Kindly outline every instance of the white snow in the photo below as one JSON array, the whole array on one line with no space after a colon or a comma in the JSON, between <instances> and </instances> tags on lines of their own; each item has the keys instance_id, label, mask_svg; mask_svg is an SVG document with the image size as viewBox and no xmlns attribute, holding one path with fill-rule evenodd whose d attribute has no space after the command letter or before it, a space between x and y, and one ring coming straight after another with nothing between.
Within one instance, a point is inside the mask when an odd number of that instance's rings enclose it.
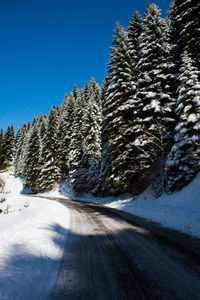
<instances>
[{"instance_id":1,"label":"white snow","mask_svg":"<svg viewBox=\"0 0 200 300\"><path fill-rule=\"evenodd\" d=\"M190 114L188 117L188 122L194 122L194 123L198 121L197 117L198 116L194 114Z\"/></svg>"},{"instance_id":2,"label":"white snow","mask_svg":"<svg viewBox=\"0 0 200 300\"><path fill-rule=\"evenodd\" d=\"M148 92L146 95L146 98L152 98L156 96L156 93L152 92Z\"/></svg>"},{"instance_id":3,"label":"white snow","mask_svg":"<svg viewBox=\"0 0 200 300\"><path fill-rule=\"evenodd\" d=\"M152 196L150 188L138 197L132 201L126 201L118 200L110 203L108 206L123 210L133 214L139 216L146 218L159 223L166 227L176 229L188 234L195 236L200 237L200 173L193 181L193 182L186 187L181 191L174 193L170 195L164 194L159 198L156 199Z\"/></svg>"},{"instance_id":4,"label":"white snow","mask_svg":"<svg viewBox=\"0 0 200 300\"><path fill-rule=\"evenodd\" d=\"M156 110L154 111L160 111L160 105L159 101L154 99L154 100L151 101L150 106Z\"/></svg>"},{"instance_id":5,"label":"white snow","mask_svg":"<svg viewBox=\"0 0 200 300\"><path fill-rule=\"evenodd\" d=\"M142 194L138 197L132 201L127 202L119 200L111 203L107 206L109 206L126 211L135 215L143 217L159 223L166 227L176 229L188 234L195 236L200 237L200 174L194 179L195 180L181 191L174 193L170 195L164 194L159 198L155 199L152 195L150 189L148 189Z\"/></svg>"},{"instance_id":6,"label":"white snow","mask_svg":"<svg viewBox=\"0 0 200 300\"><path fill-rule=\"evenodd\" d=\"M0 253L0 300L18 300L35 299L39 300L47 297L53 286L57 273L60 260L63 254L69 228L69 212L66 207L57 202L44 199L37 197L33 198L27 195L21 195L22 183L19 178L15 178L12 173L0 173L0 177L7 182L4 191L0 190L0 238L1 242ZM93 202L101 204L128 212L157 222L167 227L176 229L196 237L200 237L200 173L190 184L181 191L170 195L164 194L159 198L155 199L152 194L151 187L139 196L134 198L130 195L124 195L117 197L94 198L89 194L79 198L75 197L71 188L67 180L50 192L42 195L67 197L72 199ZM7 201L1 202L2 198Z\"/></svg>"},{"instance_id":7,"label":"white snow","mask_svg":"<svg viewBox=\"0 0 200 300\"><path fill-rule=\"evenodd\" d=\"M45 298L49 293L53 287L55 278L64 249L66 243L69 226L69 213L67 208L57 202L39 198L33 198L27 195L24 196L20 194L22 187L22 182L17 178L7 172L0 175L6 181L6 185L4 194L0 193L0 199L7 197L6 201L0 204L0 208L2 212L0 215L0 238L1 242L0 253L0 299L5 300L10 299L14 300L41 299Z\"/></svg>"},{"instance_id":8,"label":"white snow","mask_svg":"<svg viewBox=\"0 0 200 300\"><path fill-rule=\"evenodd\" d=\"M135 199L130 195L124 195L117 197L94 198L92 195L88 194L81 197L75 197L68 183L63 183L60 189L58 188L48 194L56 196L61 195L75 200L79 200L93 202L122 210L127 212L159 223L166 227L176 229L183 232L200 238L200 173L190 184L180 191L169 195L164 193L160 198L154 198L151 188L149 188Z\"/></svg>"},{"instance_id":9,"label":"white snow","mask_svg":"<svg viewBox=\"0 0 200 300\"><path fill-rule=\"evenodd\" d=\"M60 260L63 254L69 228L69 213L67 208L56 202L39 198L21 195L22 183L19 179L8 173L0 174L6 181L5 193L0 192L0 199L6 197L6 201L0 204L1 213L0 214L0 237L1 241L0 256L0 300L11 300L43 299L47 296L53 287L54 280L58 270ZM116 208L157 222L167 227L176 229L194 236L200 237L200 173L190 184L181 191L170 195L164 194L159 198L155 199L152 194L151 187L139 196L134 198L130 195L124 195L117 197L94 198L89 194L79 198L75 197L71 188L68 182L64 182L53 190L42 195L67 197L72 199L93 202Z\"/></svg>"}]
</instances>

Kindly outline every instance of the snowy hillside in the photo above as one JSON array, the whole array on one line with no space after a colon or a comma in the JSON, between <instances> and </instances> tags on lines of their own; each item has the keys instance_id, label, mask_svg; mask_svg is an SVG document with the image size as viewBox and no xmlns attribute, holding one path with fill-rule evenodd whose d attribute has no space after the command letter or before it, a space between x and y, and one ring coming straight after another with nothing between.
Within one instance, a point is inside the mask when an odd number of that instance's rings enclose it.
<instances>
[{"instance_id":1,"label":"snowy hillside","mask_svg":"<svg viewBox=\"0 0 200 300\"><path fill-rule=\"evenodd\" d=\"M1 242L0 253L0 300L9 299L21 300L32 299L42 299L51 289L58 269L59 261L62 256L67 236L69 221L69 214L67 208L56 202L27 196L19 195L23 185L19 179L8 173L2 173L0 175L6 182L4 193L0 193L0 199L6 199L6 201L0 204L0 208L2 212L0 215L0 238Z\"/></svg>"}]
</instances>

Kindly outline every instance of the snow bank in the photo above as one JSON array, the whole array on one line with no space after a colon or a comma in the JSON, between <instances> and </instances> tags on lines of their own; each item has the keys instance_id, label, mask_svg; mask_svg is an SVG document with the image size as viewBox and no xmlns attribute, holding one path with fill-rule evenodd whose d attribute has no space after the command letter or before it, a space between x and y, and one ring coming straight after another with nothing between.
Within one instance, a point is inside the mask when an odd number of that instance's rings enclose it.
<instances>
[{"instance_id":1,"label":"snow bank","mask_svg":"<svg viewBox=\"0 0 200 300\"><path fill-rule=\"evenodd\" d=\"M56 202L43 199L20 195L22 188L22 184L19 179L8 173L0 174L6 181L6 202L0 203L0 207L3 211L0 215L0 238L1 242L0 253L0 300L14 299L12 300L42 299L46 297L53 287L54 280L59 266L59 262L62 256L66 241L69 227L69 213L67 208Z\"/></svg>"},{"instance_id":2,"label":"snow bank","mask_svg":"<svg viewBox=\"0 0 200 300\"><path fill-rule=\"evenodd\" d=\"M72 200L78 200L86 202L92 202L98 204L105 205L109 204L113 202L114 203L118 200L123 201L123 203L131 201L134 198L129 194L124 194L118 197L113 196L107 197L94 197L91 193L83 194L85 195L79 197L74 195L73 189L70 186L70 184L68 180L64 180L66 181L62 181L61 184L55 185L55 187L50 191L42 193L39 195L46 196L55 197L68 198Z\"/></svg>"},{"instance_id":3,"label":"snow bank","mask_svg":"<svg viewBox=\"0 0 200 300\"><path fill-rule=\"evenodd\" d=\"M155 199L152 195L151 189L149 188L139 196L135 198L130 195L124 195L117 197L94 198L92 195L88 194L83 197L75 197L69 186L68 182L62 183L61 187L58 187L47 195L64 196L76 200L91 202L104 205L125 211L132 214L143 217L161 224L166 227L173 228L194 236L200 237L200 174L193 180L194 181L182 190L182 191L174 193L170 195L164 194L159 198Z\"/></svg>"},{"instance_id":4,"label":"snow bank","mask_svg":"<svg viewBox=\"0 0 200 300\"><path fill-rule=\"evenodd\" d=\"M123 210L138 216L140 216L159 223L166 227L176 229L188 234L195 236L200 237L200 173L193 181L193 182L179 192L174 193L170 195L164 194L159 198L155 199L153 197L151 194L151 190L147 189L145 192L135 199L131 201L125 201L119 200L109 203L108 206Z\"/></svg>"}]
</instances>

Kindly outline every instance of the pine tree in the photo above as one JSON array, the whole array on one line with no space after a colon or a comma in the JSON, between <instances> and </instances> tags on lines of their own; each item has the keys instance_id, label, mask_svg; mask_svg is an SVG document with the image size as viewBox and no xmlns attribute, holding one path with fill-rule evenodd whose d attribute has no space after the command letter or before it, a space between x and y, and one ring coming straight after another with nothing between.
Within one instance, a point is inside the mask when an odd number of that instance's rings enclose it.
<instances>
[{"instance_id":1,"label":"pine tree","mask_svg":"<svg viewBox=\"0 0 200 300\"><path fill-rule=\"evenodd\" d=\"M130 53L132 72L132 78L134 82L135 88L130 107L127 107L127 113L129 113L129 123L127 128L123 133L126 137L126 141L125 150L123 154L123 160L119 160L118 168L121 169L120 174L120 180L123 185L127 191L135 193L135 184L137 177L135 170L135 155L138 151L135 148L133 143L136 137L134 132L137 132L138 120L140 116L140 112L137 106L137 101L136 96L138 88L138 77L139 73L138 68L138 64L140 56L139 39L142 32L142 21L137 11L135 11L132 17L127 29L128 37L128 52Z\"/></svg>"},{"instance_id":2,"label":"pine tree","mask_svg":"<svg viewBox=\"0 0 200 300\"><path fill-rule=\"evenodd\" d=\"M31 188L32 193L37 193L38 191L39 185L38 183L40 175L40 166L39 162L40 154L40 145L39 136L36 124L35 126L32 126L30 137L28 141L27 149L26 154L24 165L23 177L24 179L24 187L28 187Z\"/></svg>"},{"instance_id":3,"label":"pine tree","mask_svg":"<svg viewBox=\"0 0 200 300\"><path fill-rule=\"evenodd\" d=\"M167 190L170 191L179 190L192 180L200 169L200 83L198 80L199 71L192 65L193 61L185 51L182 60L182 67L181 65L179 80L180 84L178 88L178 99L176 112L178 116L178 123L175 129L175 143L170 152L166 166L168 179L167 184Z\"/></svg>"},{"instance_id":4,"label":"pine tree","mask_svg":"<svg viewBox=\"0 0 200 300\"><path fill-rule=\"evenodd\" d=\"M14 154L14 140L15 142L14 130L13 126L11 126L9 125L4 135L4 144L3 148L4 152L4 158L5 168L10 167L12 165Z\"/></svg>"},{"instance_id":5,"label":"pine tree","mask_svg":"<svg viewBox=\"0 0 200 300\"><path fill-rule=\"evenodd\" d=\"M83 92L76 89L75 93L74 114L73 127L72 125L73 131L71 137L71 141L69 147L69 156L68 163L69 177L71 185L73 189L76 194L80 194L83 192L85 180L84 175L86 172L85 166L83 164L83 141L82 122L85 109L84 105L85 101Z\"/></svg>"},{"instance_id":6,"label":"pine tree","mask_svg":"<svg viewBox=\"0 0 200 300\"><path fill-rule=\"evenodd\" d=\"M85 175L85 191L88 191L94 188L97 183L100 162L101 156L101 139L100 141L101 131L102 113L101 94L100 87L96 84L93 78L90 81L87 93L87 101L85 104L85 108L84 112L82 125L83 135L83 164L87 171ZM84 92L85 95L85 89Z\"/></svg>"},{"instance_id":7,"label":"pine tree","mask_svg":"<svg viewBox=\"0 0 200 300\"><path fill-rule=\"evenodd\" d=\"M112 191L113 186L111 184L108 179L111 175L112 166L111 161L111 157L109 143L109 125L107 120L106 119L106 111L105 107L106 99L106 95L109 84L109 80L108 76L105 76L101 90L102 113L101 134L101 158L100 169L98 178L98 182L94 191L93 192L94 196L99 195L104 196L108 195L113 192Z\"/></svg>"},{"instance_id":8,"label":"pine tree","mask_svg":"<svg viewBox=\"0 0 200 300\"><path fill-rule=\"evenodd\" d=\"M4 161L4 148L3 150L4 144L4 140L3 129L1 129L0 134L0 170L3 170L4 168L4 164L5 166Z\"/></svg>"},{"instance_id":9,"label":"pine tree","mask_svg":"<svg viewBox=\"0 0 200 300\"><path fill-rule=\"evenodd\" d=\"M107 146L108 155L110 155L111 165L110 177L105 180L111 184L113 184L113 189L116 185L116 191L120 191L124 189L124 172L128 163L127 143L130 139L130 135L133 122L133 113L134 99L136 92L136 84L134 76L133 76L135 64L133 56L133 51L129 50L130 39L128 39L128 35L126 31L117 24L113 42L113 46L110 53L111 59L108 65L109 77L109 83L106 94L106 98L104 106L104 114L105 118L104 125L106 124L106 131L109 136ZM104 160L108 161L109 159Z\"/></svg>"},{"instance_id":10,"label":"pine tree","mask_svg":"<svg viewBox=\"0 0 200 300\"><path fill-rule=\"evenodd\" d=\"M44 116L42 115L40 116L40 120L38 126L38 130L40 139L42 142L43 137L44 138L46 131L47 124L47 120L48 118L46 114Z\"/></svg>"},{"instance_id":11,"label":"pine tree","mask_svg":"<svg viewBox=\"0 0 200 300\"><path fill-rule=\"evenodd\" d=\"M127 28L128 38L128 51L129 51L132 62L132 70L133 74L132 75L135 80L136 80L138 75L137 68L137 64L139 60L139 36L141 35L142 29L142 21L139 15L138 11L135 11Z\"/></svg>"},{"instance_id":12,"label":"pine tree","mask_svg":"<svg viewBox=\"0 0 200 300\"><path fill-rule=\"evenodd\" d=\"M59 164L58 145L57 141L58 119L58 109L54 106L53 106L49 114L47 121L46 127L46 131L44 134L44 136L41 141L41 152L40 159L41 169L39 181L39 188L37 188L41 191L50 190L60 179Z\"/></svg>"},{"instance_id":13,"label":"pine tree","mask_svg":"<svg viewBox=\"0 0 200 300\"><path fill-rule=\"evenodd\" d=\"M18 162L19 157L21 150L20 144L21 140L22 131L22 127L20 127L17 132L15 140L15 148L14 157L14 161L15 173L17 176L17 170L16 172L17 167L16 166Z\"/></svg>"},{"instance_id":14,"label":"pine tree","mask_svg":"<svg viewBox=\"0 0 200 300\"><path fill-rule=\"evenodd\" d=\"M86 90L86 88L87 82L84 89L84 107L82 124L83 138L83 148L85 152L88 152L88 156L89 155L87 160L90 161L93 154L97 157L100 158L100 148L101 150L100 141L100 130L102 119L102 111L101 94L101 90L99 86L95 81L92 77ZM88 150L91 146L93 149L93 151ZM91 140L91 135L93 135L93 137Z\"/></svg>"},{"instance_id":15,"label":"pine tree","mask_svg":"<svg viewBox=\"0 0 200 300\"><path fill-rule=\"evenodd\" d=\"M175 46L174 49L174 57L175 61L178 65L179 69L181 61L181 56L185 50L190 53L193 60L193 64L200 70L200 37L199 33L200 23L200 4L199 0L175 0L171 6L169 14L170 16L172 32L172 41ZM199 79L200 81L200 76Z\"/></svg>"},{"instance_id":16,"label":"pine tree","mask_svg":"<svg viewBox=\"0 0 200 300\"><path fill-rule=\"evenodd\" d=\"M165 20L160 17L160 11L154 3L147 7L143 24L143 29L139 39L140 55L138 66L139 71L137 99L137 117L136 121L134 146L135 150L135 161L134 172L138 173L139 183L141 182L144 187L149 184L152 179L150 175L154 167L154 172L158 172L159 178L164 171L164 165L167 153L171 147L172 139L172 132L174 125L174 100L170 88L171 75L170 72L171 68L170 57L170 48L168 30Z\"/></svg>"},{"instance_id":17,"label":"pine tree","mask_svg":"<svg viewBox=\"0 0 200 300\"><path fill-rule=\"evenodd\" d=\"M21 177L23 173L25 157L26 157L26 153L28 141L28 129L26 123L24 123L24 125L18 129L17 135L16 136L15 147L14 164L15 170L15 174Z\"/></svg>"},{"instance_id":18,"label":"pine tree","mask_svg":"<svg viewBox=\"0 0 200 300\"><path fill-rule=\"evenodd\" d=\"M67 95L65 98L61 107L61 116L59 121L58 132L59 162L60 173L62 177L66 177L68 174L68 169L69 151L69 147L71 139L73 129L74 109L74 105L75 99L73 93L71 93L69 97Z\"/></svg>"}]
</instances>

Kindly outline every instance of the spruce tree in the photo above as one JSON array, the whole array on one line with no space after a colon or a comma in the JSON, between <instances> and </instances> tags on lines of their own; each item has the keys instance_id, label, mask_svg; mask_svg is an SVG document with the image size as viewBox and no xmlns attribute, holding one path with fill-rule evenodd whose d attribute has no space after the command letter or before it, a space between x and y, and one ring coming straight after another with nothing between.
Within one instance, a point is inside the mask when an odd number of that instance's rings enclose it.
<instances>
[{"instance_id":1,"label":"spruce tree","mask_svg":"<svg viewBox=\"0 0 200 300\"><path fill-rule=\"evenodd\" d=\"M113 184L113 189L116 185L116 190L120 191L124 190L124 173L128 163L129 157L126 146L130 139L130 135L133 124L133 109L136 91L136 84L133 70L135 66L135 62L133 56L133 51L129 50L130 41L127 32L117 24L113 42L113 46L110 53L111 59L108 65L109 77L109 83L106 94L106 98L104 106L104 114L105 118L104 125L106 124L107 129L106 130L109 136L107 145L108 145L107 150L111 160L111 168L110 177L105 180L111 184Z\"/></svg>"},{"instance_id":2,"label":"spruce tree","mask_svg":"<svg viewBox=\"0 0 200 300\"><path fill-rule=\"evenodd\" d=\"M169 154L166 166L167 176L167 190L171 192L175 190L179 190L192 180L200 169L200 83L198 80L199 71L193 66L193 61L185 51L182 60L182 65L180 69L180 73L179 80L177 108L176 111L178 118L178 123L175 129L175 143L171 150L170 154Z\"/></svg>"},{"instance_id":3,"label":"spruce tree","mask_svg":"<svg viewBox=\"0 0 200 300\"><path fill-rule=\"evenodd\" d=\"M138 11L135 11L127 28L128 38L128 51L129 51L132 62L132 74L134 79L137 79L138 74L137 69L137 64L139 60L139 37L142 31L142 21L139 15Z\"/></svg>"},{"instance_id":4,"label":"spruce tree","mask_svg":"<svg viewBox=\"0 0 200 300\"><path fill-rule=\"evenodd\" d=\"M178 65L178 69L180 66L182 53L186 50L190 54L193 61L194 66L200 69L200 36L199 32L200 24L200 4L199 0L175 0L171 6L169 14L171 23L172 35L172 41L175 46L173 52L175 61Z\"/></svg>"},{"instance_id":5,"label":"spruce tree","mask_svg":"<svg viewBox=\"0 0 200 300\"><path fill-rule=\"evenodd\" d=\"M40 144L39 135L38 133L37 126L32 126L31 133L28 142L25 160L24 165L23 177L24 179L24 187L28 187L31 188L32 193L37 193L39 190L39 186L38 182L40 177L40 166L39 162L40 154Z\"/></svg>"},{"instance_id":6,"label":"spruce tree","mask_svg":"<svg viewBox=\"0 0 200 300\"><path fill-rule=\"evenodd\" d=\"M68 174L68 169L69 151L69 147L71 139L73 129L74 109L74 105L75 99L73 93L70 93L70 97L66 96L61 107L61 114L59 122L58 131L58 137L59 165L60 173L62 177L66 177Z\"/></svg>"},{"instance_id":7,"label":"spruce tree","mask_svg":"<svg viewBox=\"0 0 200 300\"><path fill-rule=\"evenodd\" d=\"M40 116L40 121L38 125L38 130L40 139L41 141L44 137L46 132L47 123L47 120L48 118L46 114L43 116L44 115Z\"/></svg>"},{"instance_id":8,"label":"spruce tree","mask_svg":"<svg viewBox=\"0 0 200 300\"><path fill-rule=\"evenodd\" d=\"M127 108L127 114L129 111L129 124L127 128L124 133L124 136L126 136L126 143L125 150L123 154L123 158L122 162L119 158L119 169L121 168L120 180L127 191L135 193L135 188L136 190L135 184L137 177L135 170L135 156L138 150L134 147L133 143L136 137L135 132L137 132L138 120L140 117L140 112L137 105L137 100L136 96L138 88L138 77L139 73L138 68L138 64L140 56L139 39L142 32L142 21L137 11L135 11L132 17L127 29L128 37L128 50L130 54L131 59L132 71L132 77L135 84L135 91L133 95L133 100L128 110Z\"/></svg>"},{"instance_id":9,"label":"spruce tree","mask_svg":"<svg viewBox=\"0 0 200 300\"><path fill-rule=\"evenodd\" d=\"M98 123L100 124L102 120L102 114L101 116L102 110L102 99L101 90L100 86L96 83L94 78L92 77L89 83L88 88L88 100L86 101L86 105L89 100L92 101L97 104L100 115L98 113L97 118L98 119L99 119ZM85 92L84 90L84 94L86 94Z\"/></svg>"},{"instance_id":10,"label":"spruce tree","mask_svg":"<svg viewBox=\"0 0 200 300\"><path fill-rule=\"evenodd\" d=\"M3 129L1 129L0 134L0 170L3 170L4 168L4 164L5 166L4 161L4 140Z\"/></svg>"},{"instance_id":11,"label":"spruce tree","mask_svg":"<svg viewBox=\"0 0 200 300\"><path fill-rule=\"evenodd\" d=\"M13 126L11 126L9 125L4 135L4 144L3 148L4 154L4 160L5 168L10 167L12 165L14 154L14 143L15 141L14 130Z\"/></svg>"},{"instance_id":12,"label":"spruce tree","mask_svg":"<svg viewBox=\"0 0 200 300\"><path fill-rule=\"evenodd\" d=\"M101 130L102 112L101 95L100 88L95 82L93 78L90 81L87 94L88 98L86 104L85 102L85 107L82 124L83 136L84 136L83 141L83 164L86 169L85 180L85 191L88 191L94 188L97 183L100 162L101 156ZM85 95L85 89L84 92Z\"/></svg>"},{"instance_id":13,"label":"spruce tree","mask_svg":"<svg viewBox=\"0 0 200 300\"><path fill-rule=\"evenodd\" d=\"M68 166L70 183L73 189L76 194L82 194L84 187L85 180L84 176L86 172L86 169L83 163L83 138L82 125L83 117L85 109L85 101L83 92L76 89L74 94L75 98L74 109L73 130L69 147L69 151Z\"/></svg>"},{"instance_id":14,"label":"spruce tree","mask_svg":"<svg viewBox=\"0 0 200 300\"><path fill-rule=\"evenodd\" d=\"M50 190L60 179L59 165L58 144L57 140L58 120L58 110L54 105L51 109L47 120L46 129L44 136L41 141L41 152L40 159L41 169L39 181L39 190L41 191Z\"/></svg>"},{"instance_id":15,"label":"spruce tree","mask_svg":"<svg viewBox=\"0 0 200 300\"><path fill-rule=\"evenodd\" d=\"M174 106L175 102L170 89L171 76L170 49L168 27L164 19L160 18L160 11L154 3L147 7L143 24L143 29L139 39L140 55L138 66L139 74L138 79L137 106L137 117L136 121L134 147L136 149L135 156L135 164L134 169L139 179L139 184L148 185L152 179L150 174L154 173L154 177L158 171L159 178L164 172L164 168L166 155L171 146L172 140L172 133L174 125Z\"/></svg>"},{"instance_id":16,"label":"spruce tree","mask_svg":"<svg viewBox=\"0 0 200 300\"><path fill-rule=\"evenodd\" d=\"M93 192L94 196L99 195L104 196L108 195L113 192L112 191L112 186L108 179L111 175L112 166L111 161L111 157L109 143L109 124L107 120L106 119L106 111L105 107L106 99L106 95L109 84L109 80L108 76L105 76L101 90L102 113L101 134L101 158L100 169L98 178L98 182L95 189Z\"/></svg>"},{"instance_id":17,"label":"spruce tree","mask_svg":"<svg viewBox=\"0 0 200 300\"><path fill-rule=\"evenodd\" d=\"M14 161L15 173L17 176L16 165L18 160L19 154L20 150L21 151L20 147L20 143L21 135L22 127L20 127L17 132L16 134L15 143L15 148L14 157Z\"/></svg>"},{"instance_id":18,"label":"spruce tree","mask_svg":"<svg viewBox=\"0 0 200 300\"><path fill-rule=\"evenodd\" d=\"M15 170L15 174L21 177L23 173L25 157L26 157L26 152L28 141L28 129L26 125L26 123L24 123L22 127L19 128L16 136L15 147L14 164Z\"/></svg>"}]
</instances>

